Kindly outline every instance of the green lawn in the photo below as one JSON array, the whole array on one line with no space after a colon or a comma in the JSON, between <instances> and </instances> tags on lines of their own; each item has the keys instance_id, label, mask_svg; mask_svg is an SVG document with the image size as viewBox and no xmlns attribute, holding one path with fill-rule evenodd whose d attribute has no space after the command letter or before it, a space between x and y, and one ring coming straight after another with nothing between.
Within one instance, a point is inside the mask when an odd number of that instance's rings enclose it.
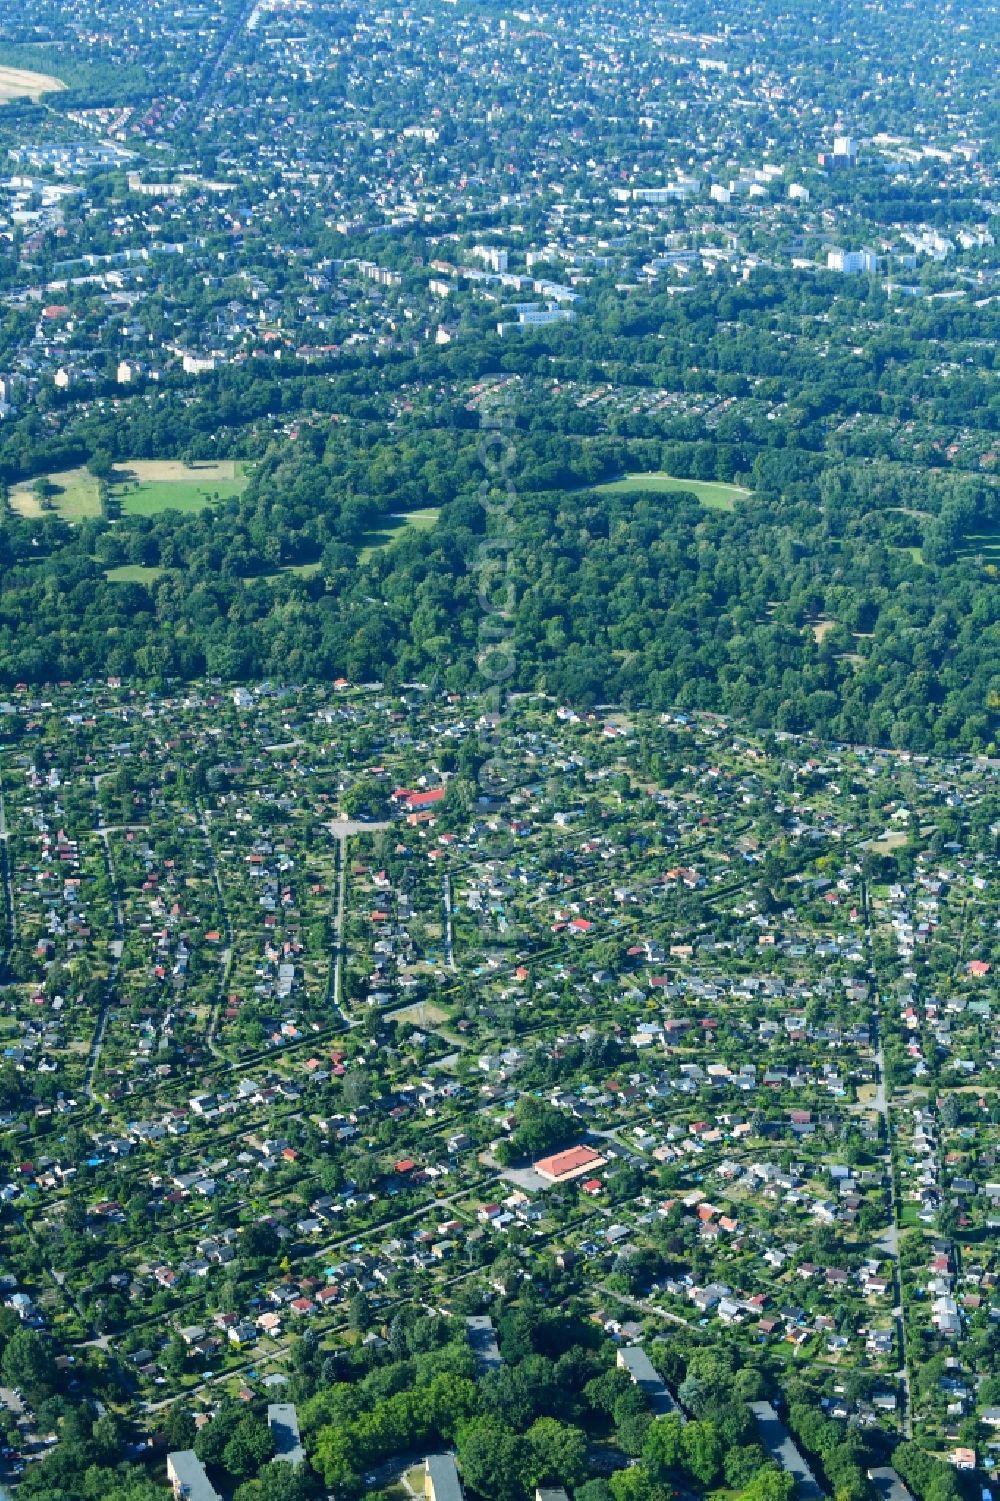
<instances>
[{"instance_id":1,"label":"green lawn","mask_svg":"<svg viewBox=\"0 0 1000 1501\"><path fill-rule=\"evenodd\" d=\"M631 473L621 479L595 487L599 493L617 494L647 492L668 494L683 491L694 494L705 508L732 511L737 500L746 498L752 493L745 488L720 482L710 482L675 477L663 472Z\"/></svg>"},{"instance_id":2,"label":"green lawn","mask_svg":"<svg viewBox=\"0 0 1000 1501\"><path fill-rule=\"evenodd\" d=\"M188 513L199 511L215 503L239 496L245 487L246 479L240 477L233 479L197 479L170 481L141 481L136 485L115 486L114 493L119 500L123 515L151 516L170 509Z\"/></svg>"},{"instance_id":3,"label":"green lawn","mask_svg":"<svg viewBox=\"0 0 1000 1501\"><path fill-rule=\"evenodd\" d=\"M109 569L106 574L108 581L115 582L126 582L151 583L161 575L163 569L155 566L137 565L122 565L115 568Z\"/></svg>"},{"instance_id":4,"label":"green lawn","mask_svg":"<svg viewBox=\"0 0 1000 1501\"><path fill-rule=\"evenodd\" d=\"M211 461L190 465L174 460L136 460L116 465L116 480L111 489L125 515L150 516L169 509L190 513L202 510L206 506L239 496L246 486L247 478L243 464L234 460ZM46 477L52 487L51 510L65 521L72 523L99 516L101 511L97 479L84 467L52 473ZM10 506L16 513L28 519L39 517L44 510L34 491L34 481L25 481L10 487Z\"/></svg>"},{"instance_id":5,"label":"green lawn","mask_svg":"<svg viewBox=\"0 0 1000 1501\"><path fill-rule=\"evenodd\" d=\"M67 522L73 523L101 515L97 480L85 467L55 472L46 477L53 488L51 499L52 510ZM42 514L42 508L34 492L33 480L12 485L10 492L10 503L13 510L25 518L35 518Z\"/></svg>"},{"instance_id":6,"label":"green lawn","mask_svg":"<svg viewBox=\"0 0 1000 1501\"><path fill-rule=\"evenodd\" d=\"M388 519L377 532L367 533L365 544L360 551L360 561L365 562L375 553L390 545L405 530L428 531L434 526L438 519L440 512L439 508L426 508L408 513L395 515Z\"/></svg>"}]
</instances>

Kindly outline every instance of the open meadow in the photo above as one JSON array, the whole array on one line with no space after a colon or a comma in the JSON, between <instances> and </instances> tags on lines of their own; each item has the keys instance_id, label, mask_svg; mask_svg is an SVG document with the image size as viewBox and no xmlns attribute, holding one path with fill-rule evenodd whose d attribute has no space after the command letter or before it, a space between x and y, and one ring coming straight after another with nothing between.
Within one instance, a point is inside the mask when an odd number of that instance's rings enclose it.
<instances>
[{"instance_id":1,"label":"open meadow","mask_svg":"<svg viewBox=\"0 0 1000 1501\"><path fill-rule=\"evenodd\" d=\"M116 480L111 490L119 502L123 514L148 516L169 509L187 512L202 510L207 505L240 496L247 482L242 464L235 460L206 461L192 464L171 460L135 460L116 467Z\"/></svg>"},{"instance_id":2,"label":"open meadow","mask_svg":"<svg viewBox=\"0 0 1000 1501\"><path fill-rule=\"evenodd\" d=\"M732 511L736 502L749 497L751 492L743 487L721 482L712 482L676 477L663 472L631 473L618 480L595 487L599 493L618 494L645 492L669 494L683 491L694 494L705 508Z\"/></svg>"},{"instance_id":3,"label":"open meadow","mask_svg":"<svg viewBox=\"0 0 1000 1501\"><path fill-rule=\"evenodd\" d=\"M80 468L54 472L44 477L52 491L45 499L36 489L37 481L24 481L11 486L9 498L11 509L17 514L27 519L39 518L47 508L72 524L101 514L97 479L85 468Z\"/></svg>"},{"instance_id":4,"label":"open meadow","mask_svg":"<svg viewBox=\"0 0 1000 1501\"><path fill-rule=\"evenodd\" d=\"M379 530L368 534L366 544L360 549L360 561L365 562L377 552L387 547L406 530L425 531L430 530L436 523L440 513L439 508L430 507L386 518Z\"/></svg>"},{"instance_id":5,"label":"open meadow","mask_svg":"<svg viewBox=\"0 0 1000 1501\"><path fill-rule=\"evenodd\" d=\"M39 99L43 94L64 90L66 85L55 77L27 70L0 65L0 104L19 98Z\"/></svg>"}]
</instances>

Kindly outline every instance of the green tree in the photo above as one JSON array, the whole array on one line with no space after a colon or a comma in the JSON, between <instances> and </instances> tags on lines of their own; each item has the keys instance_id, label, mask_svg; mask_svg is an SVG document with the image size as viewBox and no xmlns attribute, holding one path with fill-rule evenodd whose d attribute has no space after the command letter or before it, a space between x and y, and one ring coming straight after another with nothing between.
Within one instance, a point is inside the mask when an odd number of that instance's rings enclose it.
<instances>
[{"instance_id":1,"label":"green tree","mask_svg":"<svg viewBox=\"0 0 1000 1501\"><path fill-rule=\"evenodd\" d=\"M735 1490L743 1490L767 1463L767 1457L762 1447L758 1444L741 1445L737 1444L726 1452L723 1466L726 1485Z\"/></svg>"},{"instance_id":2,"label":"green tree","mask_svg":"<svg viewBox=\"0 0 1000 1501\"><path fill-rule=\"evenodd\" d=\"M125 1445L127 1434L127 1426L123 1420L111 1412L106 1412L93 1423L92 1430L94 1448L102 1463L108 1465L114 1464L120 1458Z\"/></svg>"},{"instance_id":3,"label":"green tree","mask_svg":"<svg viewBox=\"0 0 1000 1501\"><path fill-rule=\"evenodd\" d=\"M523 1094L515 1107L515 1129L509 1142L502 1144L504 1156L514 1161L522 1157L537 1157L567 1142L575 1133L577 1128L572 1118L568 1114L529 1094Z\"/></svg>"},{"instance_id":4,"label":"green tree","mask_svg":"<svg viewBox=\"0 0 1000 1501\"><path fill-rule=\"evenodd\" d=\"M683 1428L681 1442L682 1461L685 1469L692 1478L704 1486L712 1485L720 1474L722 1461L722 1450L715 1427L711 1422L695 1420L688 1423Z\"/></svg>"},{"instance_id":5,"label":"green tree","mask_svg":"<svg viewBox=\"0 0 1000 1501\"><path fill-rule=\"evenodd\" d=\"M340 804L343 814L350 819L366 817L374 819L383 818L387 810L387 799L385 789L373 778L361 778L341 795Z\"/></svg>"},{"instance_id":6,"label":"green tree","mask_svg":"<svg viewBox=\"0 0 1000 1501\"><path fill-rule=\"evenodd\" d=\"M201 1428L197 1435L194 1446L196 1454L205 1464L224 1465L223 1455L225 1448L244 1415L244 1409L230 1399L226 1399L220 1405L212 1421Z\"/></svg>"},{"instance_id":7,"label":"green tree","mask_svg":"<svg viewBox=\"0 0 1000 1501\"><path fill-rule=\"evenodd\" d=\"M254 1475L274 1454L274 1439L266 1423L248 1413L236 1426L222 1453L223 1464L230 1474L239 1479L246 1479Z\"/></svg>"},{"instance_id":8,"label":"green tree","mask_svg":"<svg viewBox=\"0 0 1000 1501\"><path fill-rule=\"evenodd\" d=\"M666 1501L670 1493L652 1481L642 1465L638 1465L618 1471L610 1477L609 1486L614 1501Z\"/></svg>"},{"instance_id":9,"label":"green tree","mask_svg":"<svg viewBox=\"0 0 1000 1501\"><path fill-rule=\"evenodd\" d=\"M646 1433L642 1450L642 1463L653 1480L663 1482L682 1466L682 1438L685 1424L679 1415L671 1414L655 1419L650 1425Z\"/></svg>"},{"instance_id":10,"label":"green tree","mask_svg":"<svg viewBox=\"0 0 1000 1501\"><path fill-rule=\"evenodd\" d=\"M164 1432L171 1450L186 1449L193 1446L197 1433L193 1415L189 1407L181 1401L177 1401L169 1408L164 1421Z\"/></svg>"},{"instance_id":11,"label":"green tree","mask_svg":"<svg viewBox=\"0 0 1000 1501\"><path fill-rule=\"evenodd\" d=\"M307 1501L311 1493L311 1483L309 1471L304 1465L293 1466L284 1460L275 1460L265 1466L256 1479L246 1481L235 1488L233 1501Z\"/></svg>"},{"instance_id":12,"label":"green tree","mask_svg":"<svg viewBox=\"0 0 1000 1501\"><path fill-rule=\"evenodd\" d=\"M483 1417L470 1422L459 1433L458 1456L464 1478L469 1486L488 1501L522 1501L529 1486L533 1457L530 1444L497 1419Z\"/></svg>"},{"instance_id":13,"label":"green tree","mask_svg":"<svg viewBox=\"0 0 1000 1501\"><path fill-rule=\"evenodd\" d=\"M315 1462L329 1490L340 1497L354 1497L360 1492L362 1483L350 1434L331 1424L322 1428L317 1436L315 1448Z\"/></svg>"},{"instance_id":14,"label":"green tree","mask_svg":"<svg viewBox=\"0 0 1000 1501\"><path fill-rule=\"evenodd\" d=\"M351 1298L348 1307L348 1317L350 1328L358 1333L365 1333L372 1327L373 1317L370 1301L364 1291L359 1289Z\"/></svg>"},{"instance_id":15,"label":"green tree","mask_svg":"<svg viewBox=\"0 0 1000 1501\"><path fill-rule=\"evenodd\" d=\"M9 1340L3 1353L2 1364L3 1373L9 1385L24 1388L36 1400L47 1395L54 1385L55 1375L54 1359L49 1341L35 1330L23 1328L16 1331Z\"/></svg>"},{"instance_id":16,"label":"green tree","mask_svg":"<svg viewBox=\"0 0 1000 1501\"><path fill-rule=\"evenodd\" d=\"M451 1371L440 1371L423 1390L423 1400L429 1424L433 1431L447 1442L453 1442L463 1423L479 1415L481 1408L481 1398L475 1382L468 1377L455 1374Z\"/></svg>"},{"instance_id":17,"label":"green tree","mask_svg":"<svg viewBox=\"0 0 1000 1501\"><path fill-rule=\"evenodd\" d=\"M530 1482L536 1486L551 1484L574 1488L582 1482L587 1472L587 1443L585 1433L579 1428L550 1417L541 1417L532 1424L526 1436L530 1451Z\"/></svg>"},{"instance_id":18,"label":"green tree","mask_svg":"<svg viewBox=\"0 0 1000 1501\"><path fill-rule=\"evenodd\" d=\"M186 1368L187 1358L187 1349L182 1338L173 1334L161 1353L160 1359L164 1369L170 1376L179 1377Z\"/></svg>"},{"instance_id":19,"label":"green tree","mask_svg":"<svg viewBox=\"0 0 1000 1501\"><path fill-rule=\"evenodd\" d=\"M588 1382L584 1390L585 1397L592 1408L610 1415L614 1412L616 1402L626 1393L633 1389L630 1377L625 1371L613 1366L612 1368Z\"/></svg>"},{"instance_id":20,"label":"green tree","mask_svg":"<svg viewBox=\"0 0 1000 1501\"><path fill-rule=\"evenodd\" d=\"M756 1474L743 1491L743 1501L791 1501L795 1488L795 1483L792 1475L772 1464L768 1464Z\"/></svg>"}]
</instances>

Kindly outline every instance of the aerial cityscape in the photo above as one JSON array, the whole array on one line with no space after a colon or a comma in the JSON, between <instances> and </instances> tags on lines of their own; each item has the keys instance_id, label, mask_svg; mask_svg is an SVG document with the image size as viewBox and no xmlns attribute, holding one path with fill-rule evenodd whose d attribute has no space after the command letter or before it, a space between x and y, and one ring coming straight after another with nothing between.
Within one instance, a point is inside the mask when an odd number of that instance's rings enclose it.
<instances>
[{"instance_id":1,"label":"aerial cityscape","mask_svg":"<svg viewBox=\"0 0 1000 1501\"><path fill-rule=\"evenodd\" d=\"M1000 10L996 4L690 0L389 1L367 10L341 0L25 0L0 18L0 1501L1000 1501L1000 167Z\"/></svg>"}]
</instances>

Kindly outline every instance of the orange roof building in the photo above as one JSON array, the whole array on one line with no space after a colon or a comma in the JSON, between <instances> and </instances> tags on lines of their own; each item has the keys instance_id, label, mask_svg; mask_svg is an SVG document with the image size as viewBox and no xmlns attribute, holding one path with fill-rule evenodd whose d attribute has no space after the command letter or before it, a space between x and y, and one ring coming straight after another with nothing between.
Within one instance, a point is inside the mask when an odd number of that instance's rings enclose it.
<instances>
[{"instance_id":1,"label":"orange roof building","mask_svg":"<svg viewBox=\"0 0 1000 1501\"><path fill-rule=\"evenodd\" d=\"M604 1165L605 1159L594 1149L585 1145L579 1145L536 1161L534 1167L539 1176L551 1183L559 1183L569 1181L586 1173L590 1173L598 1167Z\"/></svg>"}]
</instances>

